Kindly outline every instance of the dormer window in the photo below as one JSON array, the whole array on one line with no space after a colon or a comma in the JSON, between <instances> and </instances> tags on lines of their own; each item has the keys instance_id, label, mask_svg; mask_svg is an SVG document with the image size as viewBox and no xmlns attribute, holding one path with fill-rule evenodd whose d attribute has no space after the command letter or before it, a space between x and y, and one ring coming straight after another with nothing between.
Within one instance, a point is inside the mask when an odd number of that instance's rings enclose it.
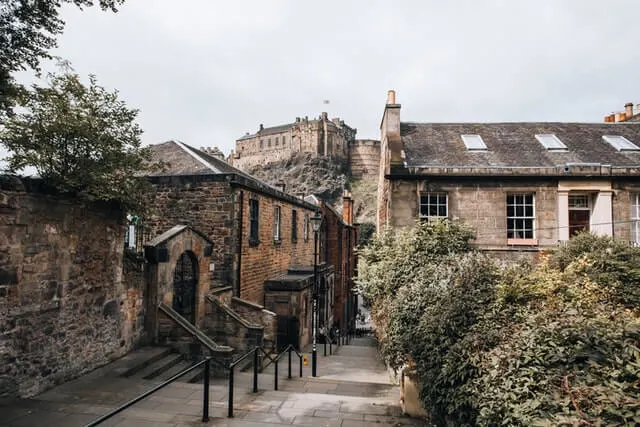
<instances>
[{"instance_id":1,"label":"dormer window","mask_svg":"<svg viewBox=\"0 0 640 427\"><path fill-rule=\"evenodd\" d=\"M474 135L469 134L465 135L460 135L468 151L486 151L487 147L480 135Z\"/></svg>"},{"instance_id":2,"label":"dormer window","mask_svg":"<svg viewBox=\"0 0 640 427\"><path fill-rule=\"evenodd\" d=\"M567 151L567 148L557 136L553 134L536 134L535 137L543 146L545 148L549 151Z\"/></svg>"},{"instance_id":3,"label":"dormer window","mask_svg":"<svg viewBox=\"0 0 640 427\"><path fill-rule=\"evenodd\" d=\"M636 151L640 150L640 148L626 138L622 136L614 135L604 135L602 138L608 143L612 146L618 151Z\"/></svg>"}]
</instances>

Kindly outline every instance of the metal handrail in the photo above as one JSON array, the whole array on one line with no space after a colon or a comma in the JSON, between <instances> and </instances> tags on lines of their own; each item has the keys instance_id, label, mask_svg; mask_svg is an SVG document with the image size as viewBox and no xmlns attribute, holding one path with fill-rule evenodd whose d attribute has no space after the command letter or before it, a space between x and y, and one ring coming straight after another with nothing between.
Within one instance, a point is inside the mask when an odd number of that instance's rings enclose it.
<instances>
[{"instance_id":1,"label":"metal handrail","mask_svg":"<svg viewBox=\"0 0 640 427\"><path fill-rule=\"evenodd\" d=\"M209 386L211 359L212 358L208 357L203 360L180 372L162 383L111 411L86 425L85 427L94 427L109 419L115 415L123 411L131 406L170 384L190 372L204 365L204 379L203 402L203 413L202 422L209 422Z\"/></svg>"},{"instance_id":2,"label":"metal handrail","mask_svg":"<svg viewBox=\"0 0 640 427\"><path fill-rule=\"evenodd\" d=\"M273 358L260 346L256 346L239 357L229 365L229 382L228 405L228 417L233 419L234 376L234 368L241 362L253 354L253 391L255 394L258 390L258 354L260 350L270 361L270 363L275 363L275 372L274 389L278 390L278 361L285 353L289 353L288 378L292 378L291 371L291 354L293 350L299 358L300 362L299 374L301 378L303 374L303 355L294 348L293 345L288 345L284 350Z\"/></svg>"}]
</instances>

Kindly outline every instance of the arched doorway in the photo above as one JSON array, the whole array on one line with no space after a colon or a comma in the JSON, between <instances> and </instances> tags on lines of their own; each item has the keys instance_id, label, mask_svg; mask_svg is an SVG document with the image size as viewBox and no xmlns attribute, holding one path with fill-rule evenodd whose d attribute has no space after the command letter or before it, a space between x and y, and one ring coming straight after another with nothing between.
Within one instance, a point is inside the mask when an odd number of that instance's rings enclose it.
<instances>
[{"instance_id":1,"label":"arched doorway","mask_svg":"<svg viewBox=\"0 0 640 427\"><path fill-rule=\"evenodd\" d=\"M189 251L185 251L181 255L176 264L174 273L173 296L172 308L190 322L195 323L197 285L198 279L197 275L198 269L198 262L194 255Z\"/></svg>"}]
</instances>

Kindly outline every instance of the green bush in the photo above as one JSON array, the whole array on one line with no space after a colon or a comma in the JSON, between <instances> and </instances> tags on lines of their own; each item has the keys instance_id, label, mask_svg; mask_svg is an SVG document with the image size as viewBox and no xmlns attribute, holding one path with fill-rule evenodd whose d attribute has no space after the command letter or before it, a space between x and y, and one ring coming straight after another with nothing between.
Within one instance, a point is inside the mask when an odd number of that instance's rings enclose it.
<instances>
[{"instance_id":1,"label":"green bush","mask_svg":"<svg viewBox=\"0 0 640 427\"><path fill-rule=\"evenodd\" d=\"M640 250L610 238L582 234L560 247L547 259L535 266L526 263L500 269L486 256L472 252L468 242L472 234L459 223L418 224L414 229L396 234L386 232L376 236L365 251L359 284L364 293L372 302L374 320L385 360L394 368L412 364L418 376L423 404L435 425L541 425L637 425L640 421L640 309L638 294L640 275Z\"/></svg>"}]
</instances>

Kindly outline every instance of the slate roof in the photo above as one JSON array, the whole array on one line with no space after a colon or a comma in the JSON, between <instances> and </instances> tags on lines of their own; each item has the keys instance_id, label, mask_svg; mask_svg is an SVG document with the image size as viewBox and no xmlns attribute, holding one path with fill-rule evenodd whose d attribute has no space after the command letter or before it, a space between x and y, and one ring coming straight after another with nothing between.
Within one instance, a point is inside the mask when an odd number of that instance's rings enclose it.
<instances>
[{"instance_id":1,"label":"slate roof","mask_svg":"<svg viewBox=\"0 0 640 427\"><path fill-rule=\"evenodd\" d=\"M219 179L230 176L230 182L236 185L241 185L282 200L310 209L315 209L313 205L299 198L284 192L230 165L224 161L203 151L178 141L170 141L150 146L152 153L151 157L154 162L160 161L166 164L164 170L148 174L149 178L156 178L180 176L190 177L195 176L213 176Z\"/></svg>"},{"instance_id":2,"label":"slate roof","mask_svg":"<svg viewBox=\"0 0 640 427\"><path fill-rule=\"evenodd\" d=\"M239 142L241 140L253 138L257 136L266 136L275 134L279 134L287 131L296 125L296 122L287 124L275 126L264 128L260 131L256 133L248 135L244 135L244 136L238 139Z\"/></svg>"},{"instance_id":3,"label":"slate roof","mask_svg":"<svg viewBox=\"0 0 640 427\"><path fill-rule=\"evenodd\" d=\"M602 135L618 135L623 136L640 147L640 123L595 124L583 123L403 123L401 125L401 135L404 147L406 167L411 168L527 168L550 168L568 164L593 164L610 165L614 167L640 167L640 152L618 151L602 139ZM567 147L567 151L550 151L541 145L535 137L536 134L555 134ZM468 151L461 138L461 134L476 134L481 136L487 147L487 151Z\"/></svg>"}]
</instances>

